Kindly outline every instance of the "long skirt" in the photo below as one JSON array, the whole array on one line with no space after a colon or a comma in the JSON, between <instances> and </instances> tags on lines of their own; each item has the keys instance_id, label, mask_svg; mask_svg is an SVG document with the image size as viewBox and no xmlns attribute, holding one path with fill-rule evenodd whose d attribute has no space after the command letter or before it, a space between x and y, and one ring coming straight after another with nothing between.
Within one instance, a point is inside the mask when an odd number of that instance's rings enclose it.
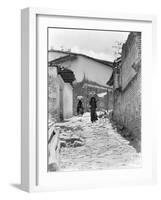
<instances>
[{"instance_id":1,"label":"long skirt","mask_svg":"<svg viewBox=\"0 0 161 200\"><path fill-rule=\"evenodd\" d=\"M77 110L77 114L79 115L83 115L84 111L83 107L79 107L78 105Z\"/></svg>"},{"instance_id":2,"label":"long skirt","mask_svg":"<svg viewBox=\"0 0 161 200\"><path fill-rule=\"evenodd\" d=\"M91 108L91 122L93 122L97 120L97 116L96 109L95 108Z\"/></svg>"}]
</instances>

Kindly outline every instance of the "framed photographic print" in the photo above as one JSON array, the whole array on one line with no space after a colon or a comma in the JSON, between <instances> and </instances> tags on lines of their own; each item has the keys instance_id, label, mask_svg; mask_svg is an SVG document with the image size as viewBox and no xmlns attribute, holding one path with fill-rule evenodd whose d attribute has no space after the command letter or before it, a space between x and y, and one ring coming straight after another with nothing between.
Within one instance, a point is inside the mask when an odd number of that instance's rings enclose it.
<instances>
[{"instance_id":1,"label":"framed photographic print","mask_svg":"<svg viewBox=\"0 0 161 200\"><path fill-rule=\"evenodd\" d=\"M21 147L21 184L23 189L27 191L39 191L96 187L104 187L113 185L132 184L145 184L154 183L156 179L155 160L155 134L153 130L152 104L151 99L153 72L155 68L155 16L122 15L118 14L80 12L33 8L22 9L21 24L21 40L22 48L21 63L22 67L21 76L22 85L21 90L22 96L21 105L22 117L21 128L22 134Z\"/></svg>"}]
</instances>

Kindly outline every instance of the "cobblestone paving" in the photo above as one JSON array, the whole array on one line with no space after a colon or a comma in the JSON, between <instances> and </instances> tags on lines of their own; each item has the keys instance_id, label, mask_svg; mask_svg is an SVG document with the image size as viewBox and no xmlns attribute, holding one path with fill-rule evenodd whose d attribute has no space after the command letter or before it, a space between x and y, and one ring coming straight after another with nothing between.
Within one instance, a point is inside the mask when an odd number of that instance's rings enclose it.
<instances>
[{"instance_id":1,"label":"cobblestone paving","mask_svg":"<svg viewBox=\"0 0 161 200\"><path fill-rule=\"evenodd\" d=\"M128 141L126 140L112 128L111 124L108 119L99 119L96 123L91 123L90 120L89 113L87 113L82 117L75 117L71 118L68 122L63 123L64 128L65 127L71 128L72 132L75 129L74 135L75 134L84 138L85 142L84 146L78 147L69 147L61 148L60 157L60 171L90 170L93 169L95 170L100 169L109 169L128 168L132 168L141 167L141 154L136 152L136 150L131 146L130 146ZM61 126L62 124L60 123L56 126Z\"/></svg>"}]
</instances>

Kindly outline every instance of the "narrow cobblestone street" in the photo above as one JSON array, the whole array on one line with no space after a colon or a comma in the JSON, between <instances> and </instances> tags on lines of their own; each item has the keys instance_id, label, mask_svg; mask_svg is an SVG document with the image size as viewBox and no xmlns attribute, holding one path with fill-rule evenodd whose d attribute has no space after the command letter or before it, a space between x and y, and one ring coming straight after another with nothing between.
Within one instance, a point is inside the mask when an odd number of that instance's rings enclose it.
<instances>
[{"instance_id":1,"label":"narrow cobblestone street","mask_svg":"<svg viewBox=\"0 0 161 200\"><path fill-rule=\"evenodd\" d=\"M60 139L64 137L63 135L67 136L71 136L76 135L74 136L83 139L83 145L75 147L71 146L66 146L61 148L60 155L60 171L86 170L97 169L107 169L130 168L141 167L141 154L136 152L136 150L131 146L130 146L128 141L123 138L120 134L118 134L116 130L114 130L111 124L107 118L101 118L96 121L98 122L92 123L90 121L90 117L89 113L85 113L82 118L76 116L65 122L59 123L56 124L56 127L60 127L61 132L60 135Z\"/></svg>"}]
</instances>

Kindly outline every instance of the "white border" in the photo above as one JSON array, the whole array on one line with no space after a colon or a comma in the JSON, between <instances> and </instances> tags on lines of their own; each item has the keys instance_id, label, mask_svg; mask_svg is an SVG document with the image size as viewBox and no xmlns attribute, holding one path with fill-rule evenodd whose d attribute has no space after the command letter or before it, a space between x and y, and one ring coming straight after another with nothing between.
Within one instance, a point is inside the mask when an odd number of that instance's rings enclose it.
<instances>
[{"instance_id":1,"label":"white border","mask_svg":"<svg viewBox=\"0 0 161 200\"><path fill-rule=\"evenodd\" d=\"M130 23L131 21L138 22L150 22L153 26L153 52L155 52L155 48L156 42L154 39L156 33L154 32L155 26L156 21L154 16L123 15L118 14L96 13L83 12L73 11L67 11L47 9L37 8L29 8L22 10L22 75L22 177L22 188L25 190L30 191L51 190L68 188L69 189L91 186L94 187L112 185L117 185L116 179L112 184L102 183L100 177L104 176L103 171L88 172L91 179L94 174L95 178L91 180L88 184L84 184L83 179L80 184L70 184L66 181L66 185L61 184L64 175L62 172L60 184L55 184L54 187L51 183L48 185L38 184L36 176L40 177L43 174L37 174L37 160L36 154L37 134L36 129L37 111L36 113L37 107L36 99L37 91L36 86L37 83L36 54L37 56L36 45L37 38L36 33L36 15L66 16L70 16L75 19L84 18L101 20L102 19L120 20L126 21ZM125 179L118 183L126 183L130 184L143 183L147 183L154 182L156 178L155 168L155 155L153 155L153 170L150 169L152 173L146 180L146 177L142 177L142 179L137 182L136 177L130 182ZM76 181L80 177L82 172L75 173L71 172L70 176ZM119 170L114 172L110 170L110 174L111 178L115 179L114 176L120 175ZM129 175L121 171L122 176ZM83 172L86 177L88 177L88 173ZM59 176L58 173L53 177ZM94 182L97 180L97 183Z\"/></svg>"}]
</instances>

